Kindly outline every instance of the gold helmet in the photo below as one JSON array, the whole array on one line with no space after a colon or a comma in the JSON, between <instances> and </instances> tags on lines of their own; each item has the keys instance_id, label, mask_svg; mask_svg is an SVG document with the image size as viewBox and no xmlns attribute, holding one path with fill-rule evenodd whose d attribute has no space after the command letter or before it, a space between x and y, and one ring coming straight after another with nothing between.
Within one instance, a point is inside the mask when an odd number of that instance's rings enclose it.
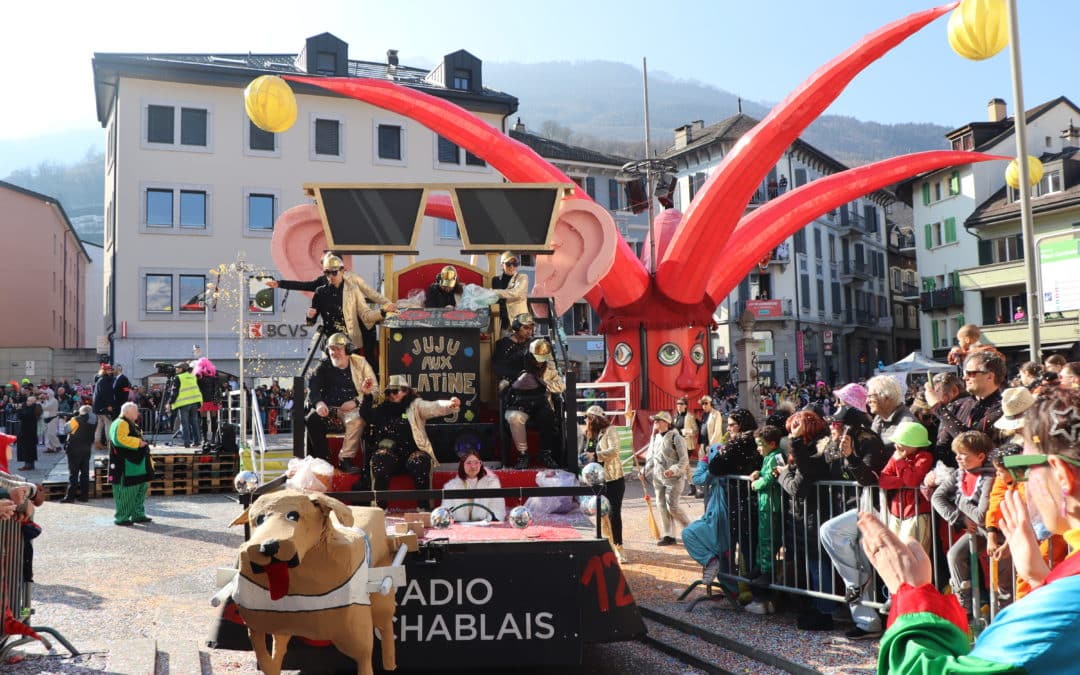
<instances>
[{"instance_id":1,"label":"gold helmet","mask_svg":"<svg viewBox=\"0 0 1080 675\"><path fill-rule=\"evenodd\" d=\"M442 289L447 290L452 289L457 284L458 274L456 268L451 265L446 265L439 272L436 280L438 284Z\"/></svg>"},{"instance_id":2,"label":"gold helmet","mask_svg":"<svg viewBox=\"0 0 1080 675\"><path fill-rule=\"evenodd\" d=\"M553 361L551 344L545 338L538 338L531 341L529 345L529 352L537 362L543 363Z\"/></svg>"},{"instance_id":3,"label":"gold helmet","mask_svg":"<svg viewBox=\"0 0 1080 675\"><path fill-rule=\"evenodd\" d=\"M504 251L500 257L500 262L505 265L507 262L511 262L516 265L520 261L517 255L511 251Z\"/></svg>"},{"instance_id":4,"label":"gold helmet","mask_svg":"<svg viewBox=\"0 0 1080 675\"><path fill-rule=\"evenodd\" d=\"M342 259L333 253L326 253L322 259L322 270L341 270L344 266Z\"/></svg>"},{"instance_id":5,"label":"gold helmet","mask_svg":"<svg viewBox=\"0 0 1080 675\"><path fill-rule=\"evenodd\" d=\"M327 339L327 348L334 347L339 347L346 348L349 343L349 339L348 336L342 333L335 333Z\"/></svg>"}]
</instances>

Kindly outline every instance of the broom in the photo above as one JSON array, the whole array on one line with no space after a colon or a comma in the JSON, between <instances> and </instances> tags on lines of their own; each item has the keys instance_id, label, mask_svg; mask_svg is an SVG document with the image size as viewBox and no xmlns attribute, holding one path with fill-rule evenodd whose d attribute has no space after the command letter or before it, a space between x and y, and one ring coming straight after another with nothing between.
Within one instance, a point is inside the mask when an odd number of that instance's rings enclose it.
<instances>
[{"instance_id":1,"label":"broom","mask_svg":"<svg viewBox=\"0 0 1080 675\"><path fill-rule=\"evenodd\" d=\"M659 540L662 537L656 521L652 502L652 498L647 489L643 475L639 472L638 476L642 484L644 493L644 497L647 507L647 515L650 532L654 538Z\"/></svg>"}]
</instances>

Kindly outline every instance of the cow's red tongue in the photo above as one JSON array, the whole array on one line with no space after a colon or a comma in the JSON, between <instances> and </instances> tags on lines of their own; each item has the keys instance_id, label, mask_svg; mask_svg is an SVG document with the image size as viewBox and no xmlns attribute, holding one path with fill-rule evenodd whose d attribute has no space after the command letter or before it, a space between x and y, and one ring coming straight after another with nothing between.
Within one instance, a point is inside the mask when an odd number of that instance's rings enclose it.
<instances>
[{"instance_id":1,"label":"cow's red tongue","mask_svg":"<svg viewBox=\"0 0 1080 675\"><path fill-rule=\"evenodd\" d=\"M268 578L270 596L272 600L277 600L283 597L288 593L289 580L288 563L276 561L265 566L265 572Z\"/></svg>"}]
</instances>

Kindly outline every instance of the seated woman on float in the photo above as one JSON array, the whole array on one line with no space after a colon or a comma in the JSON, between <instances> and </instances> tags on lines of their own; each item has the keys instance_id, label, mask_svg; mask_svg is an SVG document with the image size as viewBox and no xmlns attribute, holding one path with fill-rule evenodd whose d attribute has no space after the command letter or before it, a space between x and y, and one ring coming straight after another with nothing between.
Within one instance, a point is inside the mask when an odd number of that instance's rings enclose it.
<instances>
[{"instance_id":1,"label":"seated woman on float","mask_svg":"<svg viewBox=\"0 0 1080 675\"><path fill-rule=\"evenodd\" d=\"M472 449L461 456L456 476L447 482L443 488L447 490L495 489L501 488L501 484L497 476L492 472L487 471L478 452ZM455 522L480 522L490 519L501 521L505 520L506 512L505 498L500 497L460 499L444 499L442 506L452 511Z\"/></svg>"}]
</instances>

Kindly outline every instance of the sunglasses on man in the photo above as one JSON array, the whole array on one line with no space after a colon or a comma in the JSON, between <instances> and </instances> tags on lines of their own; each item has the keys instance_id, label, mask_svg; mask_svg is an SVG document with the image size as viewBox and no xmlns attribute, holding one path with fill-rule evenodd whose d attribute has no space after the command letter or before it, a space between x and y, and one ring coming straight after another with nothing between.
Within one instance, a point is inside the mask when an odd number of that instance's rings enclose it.
<instances>
[{"instance_id":1,"label":"sunglasses on man","mask_svg":"<svg viewBox=\"0 0 1080 675\"><path fill-rule=\"evenodd\" d=\"M1003 458L1003 465L1015 481L1020 482L1027 481L1030 469L1047 464L1050 456L1045 454L1022 454L1008 456ZM1080 460L1076 460L1060 454L1057 457L1074 466L1080 467Z\"/></svg>"},{"instance_id":2,"label":"sunglasses on man","mask_svg":"<svg viewBox=\"0 0 1080 675\"><path fill-rule=\"evenodd\" d=\"M402 393L407 393L409 389L405 388L388 388L383 392L388 396L393 394Z\"/></svg>"},{"instance_id":3,"label":"sunglasses on man","mask_svg":"<svg viewBox=\"0 0 1080 675\"><path fill-rule=\"evenodd\" d=\"M515 260L508 260L503 262L503 265L507 266L511 266L515 267L519 266L519 261Z\"/></svg>"},{"instance_id":4,"label":"sunglasses on man","mask_svg":"<svg viewBox=\"0 0 1080 675\"><path fill-rule=\"evenodd\" d=\"M334 276L338 275L341 271L342 270L336 269L332 270L325 270L323 271L324 275L330 276Z\"/></svg>"}]
</instances>

